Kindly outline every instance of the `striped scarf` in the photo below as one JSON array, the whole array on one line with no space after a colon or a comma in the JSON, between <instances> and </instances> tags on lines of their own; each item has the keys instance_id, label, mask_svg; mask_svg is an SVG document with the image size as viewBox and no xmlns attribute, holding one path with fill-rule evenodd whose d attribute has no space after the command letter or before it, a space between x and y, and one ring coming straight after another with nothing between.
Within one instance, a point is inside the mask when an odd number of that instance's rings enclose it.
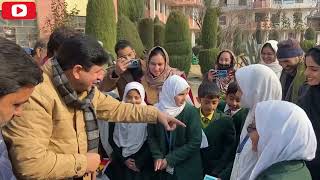
<instances>
[{"instance_id":1,"label":"striped scarf","mask_svg":"<svg viewBox=\"0 0 320 180\"><path fill-rule=\"evenodd\" d=\"M92 104L92 100L94 96L94 88L91 89L88 94L83 100L79 100L77 94L73 89L70 84L67 78L59 64L56 58L52 58L53 78L53 83L57 89L60 95L64 101L67 106L82 110L84 114L85 124L87 133L88 147L88 152L98 152L99 138L99 133L97 124L97 120L95 112L95 110Z\"/></svg>"}]
</instances>

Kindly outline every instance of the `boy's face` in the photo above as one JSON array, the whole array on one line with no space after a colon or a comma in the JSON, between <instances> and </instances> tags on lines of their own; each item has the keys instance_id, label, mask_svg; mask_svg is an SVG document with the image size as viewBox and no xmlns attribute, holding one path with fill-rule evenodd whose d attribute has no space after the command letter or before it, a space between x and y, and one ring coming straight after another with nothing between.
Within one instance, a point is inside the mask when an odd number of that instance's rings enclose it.
<instances>
[{"instance_id":1,"label":"boy's face","mask_svg":"<svg viewBox=\"0 0 320 180\"><path fill-rule=\"evenodd\" d=\"M239 94L237 93L235 94L230 94L226 95L226 102L228 105L231 111L235 111L239 109L240 107L240 100L241 98Z\"/></svg>"},{"instance_id":2,"label":"boy's face","mask_svg":"<svg viewBox=\"0 0 320 180\"><path fill-rule=\"evenodd\" d=\"M211 99L212 98L205 98L207 97L203 98L197 97L198 102L201 104L201 108L203 115L207 116L208 115L215 111L219 103L219 98L215 98Z\"/></svg>"}]
</instances>

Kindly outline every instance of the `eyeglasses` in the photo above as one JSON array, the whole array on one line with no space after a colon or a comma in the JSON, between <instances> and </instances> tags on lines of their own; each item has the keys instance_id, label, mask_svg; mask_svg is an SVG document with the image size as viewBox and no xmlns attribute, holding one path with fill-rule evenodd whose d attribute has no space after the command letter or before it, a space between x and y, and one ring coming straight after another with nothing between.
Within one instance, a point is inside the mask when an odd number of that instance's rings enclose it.
<instances>
[{"instance_id":1,"label":"eyeglasses","mask_svg":"<svg viewBox=\"0 0 320 180\"><path fill-rule=\"evenodd\" d=\"M254 131L256 131L256 127L255 123L252 123L248 125L247 130L247 131L249 134L253 132Z\"/></svg>"}]
</instances>

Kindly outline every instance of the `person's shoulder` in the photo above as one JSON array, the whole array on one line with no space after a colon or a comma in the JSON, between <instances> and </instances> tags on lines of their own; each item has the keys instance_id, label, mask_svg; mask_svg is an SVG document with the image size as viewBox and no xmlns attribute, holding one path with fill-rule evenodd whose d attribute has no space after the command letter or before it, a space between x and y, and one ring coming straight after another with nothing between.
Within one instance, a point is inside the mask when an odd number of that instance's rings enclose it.
<instances>
[{"instance_id":1,"label":"person's shoulder","mask_svg":"<svg viewBox=\"0 0 320 180\"><path fill-rule=\"evenodd\" d=\"M290 161L284 161L276 163L272 165L258 175L257 180L298 180L302 179L306 180L310 180L312 179L306 165L304 161L300 160L294 160Z\"/></svg>"}]
</instances>

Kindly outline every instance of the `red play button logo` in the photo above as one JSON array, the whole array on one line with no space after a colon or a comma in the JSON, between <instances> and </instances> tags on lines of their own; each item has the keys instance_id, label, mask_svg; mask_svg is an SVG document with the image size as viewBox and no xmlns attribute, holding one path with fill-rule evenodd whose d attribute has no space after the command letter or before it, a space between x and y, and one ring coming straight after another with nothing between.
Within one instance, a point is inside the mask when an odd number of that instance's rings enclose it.
<instances>
[{"instance_id":1,"label":"red play button logo","mask_svg":"<svg viewBox=\"0 0 320 180\"><path fill-rule=\"evenodd\" d=\"M2 5L2 15L3 19L35 19L36 17L36 6L34 2L3 2Z\"/></svg>"}]
</instances>

